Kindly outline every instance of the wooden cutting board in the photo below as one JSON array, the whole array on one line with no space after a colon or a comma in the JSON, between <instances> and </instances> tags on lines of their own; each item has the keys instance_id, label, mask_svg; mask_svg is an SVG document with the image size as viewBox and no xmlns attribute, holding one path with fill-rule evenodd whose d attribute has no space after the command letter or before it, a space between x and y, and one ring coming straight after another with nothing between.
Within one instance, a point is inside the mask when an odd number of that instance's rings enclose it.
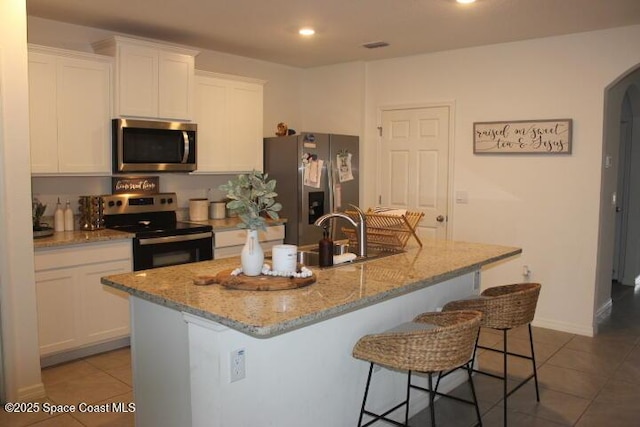
<instances>
[{"instance_id":1,"label":"wooden cutting board","mask_svg":"<svg viewBox=\"0 0 640 427\"><path fill-rule=\"evenodd\" d=\"M310 285L316 281L316 276L314 275L305 278L281 277L261 275L257 276L248 276L241 274L235 276L230 273L234 270L224 270L213 276L197 276L194 280L194 285L208 285L216 283L228 288L233 289L255 291L268 291L294 289Z\"/></svg>"}]
</instances>

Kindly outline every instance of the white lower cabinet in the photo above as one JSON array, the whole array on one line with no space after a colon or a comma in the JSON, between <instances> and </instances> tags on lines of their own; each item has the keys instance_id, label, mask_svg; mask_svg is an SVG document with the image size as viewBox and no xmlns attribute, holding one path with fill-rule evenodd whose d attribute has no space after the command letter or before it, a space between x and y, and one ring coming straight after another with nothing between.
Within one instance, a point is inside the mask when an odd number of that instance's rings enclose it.
<instances>
[{"instance_id":1,"label":"white lower cabinet","mask_svg":"<svg viewBox=\"0 0 640 427\"><path fill-rule=\"evenodd\" d=\"M35 273L40 353L41 357L103 343L129 336L130 331L128 294L100 284L100 280L102 276L132 272L131 245L130 239L116 242L85 244L66 247L40 249L35 252Z\"/></svg>"},{"instance_id":2,"label":"white lower cabinet","mask_svg":"<svg viewBox=\"0 0 640 427\"><path fill-rule=\"evenodd\" d=\"M246 240L246 229L236 229L225 231L214 231L214 259L229 258L227 257L239 256ZM265 251L270 251L273 246L277 244L282 244L285 234L284 225L268 226L266 231L259 231L258 234L261 247Z\"/></svg>"}]
</instances>

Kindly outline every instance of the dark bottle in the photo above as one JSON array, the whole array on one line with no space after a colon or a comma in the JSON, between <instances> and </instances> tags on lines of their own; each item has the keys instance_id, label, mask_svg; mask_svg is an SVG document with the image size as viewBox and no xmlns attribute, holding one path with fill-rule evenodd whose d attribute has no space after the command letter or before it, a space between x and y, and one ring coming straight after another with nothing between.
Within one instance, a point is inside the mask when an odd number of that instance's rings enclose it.
<instances>
[{"instance_id":1,"label":"dark bottle","mask_svg":"<svg viewBox=\"0 0 640 427\"><path fill-rule=\"evenodd\" d=\"M319 266L324 267L333 266L333 243L329 236L328 228L324 228L323 234L323 238L319 242Z\"/></svg>"}]
</instances>

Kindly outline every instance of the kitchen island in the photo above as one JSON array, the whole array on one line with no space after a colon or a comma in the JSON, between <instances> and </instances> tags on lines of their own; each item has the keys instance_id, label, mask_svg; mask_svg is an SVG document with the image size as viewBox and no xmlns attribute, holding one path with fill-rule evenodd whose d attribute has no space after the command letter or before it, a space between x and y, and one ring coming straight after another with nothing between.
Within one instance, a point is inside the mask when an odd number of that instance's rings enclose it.
<instances>
[{"instance_id":1,"label":"kitchen island","mask_svg":"<svg viewBox=\"0 0 640 427\"><path fill-rule=\"evenodd\" d=\"M292 290L264 292L229 290L218 285L197 286L192 283L195 276L208 275L239 266L238 257L103 277L102 283L130 293L132 321L132 350L137 426L181 425L208 426L352 426L357 420L368 364L351 358L352 347L362 335L381 331L412 318L419 313L435 310L451 300L478 294L480 269L484 266L520 254L519 248L448 241L426 241L423 248L413 248L403 253L360 263L313 271L317 281L308 287ZM374 381L385 384L371 400L373 408L386 405L402 394L406 376L383 368L374 375ZM415 398L412 413L425 407L427 399ZM461 378L451 376L443 387L454 387Z\"/></svg>"}]
</instances>

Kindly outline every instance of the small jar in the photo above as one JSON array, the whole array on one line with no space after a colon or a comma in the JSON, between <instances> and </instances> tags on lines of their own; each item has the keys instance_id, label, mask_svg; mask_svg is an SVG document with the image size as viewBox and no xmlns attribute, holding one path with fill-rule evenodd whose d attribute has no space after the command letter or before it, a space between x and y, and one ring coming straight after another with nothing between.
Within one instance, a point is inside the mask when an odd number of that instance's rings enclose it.
<instances>
[{"instance_id":1,"label":"small jar","mask_svg":"<svg viewBox=\"0 0 640 427\"><path fill-rule=\"evenodd\" d=\"M226 203L223 201L215 201L210 203L209 210L209 218L212 219L224 219L226 215Z\"/></svg>"}]
</instances>

